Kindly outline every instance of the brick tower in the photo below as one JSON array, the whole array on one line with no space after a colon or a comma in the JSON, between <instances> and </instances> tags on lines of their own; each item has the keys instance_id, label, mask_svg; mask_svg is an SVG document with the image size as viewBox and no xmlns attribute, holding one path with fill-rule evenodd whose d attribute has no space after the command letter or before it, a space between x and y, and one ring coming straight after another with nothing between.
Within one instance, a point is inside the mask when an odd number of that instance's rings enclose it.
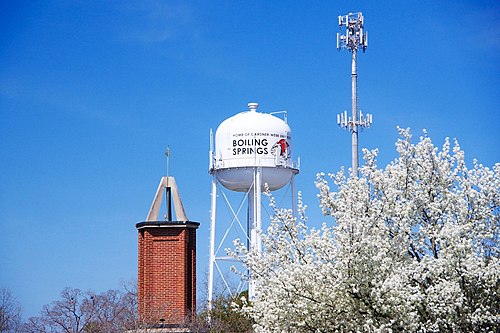
<instances>
[{"instance_id":1,"label":"brick tower","mask_svg":"<svg viewBox=\"0 0 500 333\"><path fill-rule=\"evenodd\" d=\"M163 177L161 181L146 221L135 224L138 231L138 314L140 322L150 325L182 326L196 311L196 233L199 223L188 220L181 202L176 183L174 177ZM167 213L164 220L157 220L163 196L165 191ZM176 220L172 221L172 200L175 208Z\"/></svg>"}]
</instances>

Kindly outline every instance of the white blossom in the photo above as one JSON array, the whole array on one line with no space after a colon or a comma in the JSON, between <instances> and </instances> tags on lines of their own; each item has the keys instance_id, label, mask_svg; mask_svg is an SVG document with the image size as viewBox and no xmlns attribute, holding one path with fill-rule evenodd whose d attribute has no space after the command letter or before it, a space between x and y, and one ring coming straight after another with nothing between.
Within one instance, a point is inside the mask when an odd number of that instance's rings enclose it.
<instances>
[{"instance_id":1,"label":"white blossom","mask_svg":"<svg viewBox=\"0 0 500 333\"><path fill-rule=\"evenodd\" d=\"M299 197L299 219L294 217L291 210L278 209L271 200L274 213L270 226L262 235L263 253L248 251L242 242L236 241L233 255L242 259L257 284L257 297L242 310L254 319L256 332L387 332L402 331L425 332L494 332L500 325L500 225L500 163L490 169L474 161L471 170L466 167L464 154L456 141L451 149L448 138L441 149L434 146L425 132L417 144L412 144L409 129L399 129L401 137L395 144L399 157L383 169L378 168L376 160L378 151L364 150L364 161L359 178L347 177L343 169L329 176L335 189L331 188L326 176L320 173L316 182L322 212L334 218L329 225L325 224L319 229L308 228L302 202Z\"/></svg>"}]
</instances>

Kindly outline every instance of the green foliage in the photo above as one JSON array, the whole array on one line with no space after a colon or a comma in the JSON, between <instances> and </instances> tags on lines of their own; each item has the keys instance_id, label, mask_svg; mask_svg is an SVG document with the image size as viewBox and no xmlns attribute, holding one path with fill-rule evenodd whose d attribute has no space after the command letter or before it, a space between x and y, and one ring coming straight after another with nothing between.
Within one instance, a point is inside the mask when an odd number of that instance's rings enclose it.
<instances>
[{"instance_id":1,"label":"green foliage","mask_svg":"<svg viewBox=\"0 0 500 333\"><path fill-rule=\"evenodd\" d=\"M225 295L220 295L213 301L211 311L205 310L200 313L197 320L201 322L210 323L207 327L209 332L232 333L246 333L253 332L252 326L253 322L249 317L244 315L241 310L245 305L248 306L246 300L248 297L248 292L244 291L238 295L233 296Z\"/></svg>"}]
</instances>

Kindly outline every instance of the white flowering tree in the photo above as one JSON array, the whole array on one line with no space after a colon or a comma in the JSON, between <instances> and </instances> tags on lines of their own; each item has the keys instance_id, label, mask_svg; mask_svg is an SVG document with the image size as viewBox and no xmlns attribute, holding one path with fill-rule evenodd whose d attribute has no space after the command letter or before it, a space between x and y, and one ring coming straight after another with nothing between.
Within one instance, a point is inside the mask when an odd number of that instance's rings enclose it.
<instances>
[{"instance_id":1,"label":"white flowering tree","mask_svg":"<svg viewBox=\"0 0 500 333\"><path fill-rule=\"evenodd\" d=\"M348 178L343 171L330 176L336 190L332 190L325 174L320 174L316 183L323 212L334 220L318 229L307 228L303 205L299 203L300 219L295 219L290 210L278 210L271 199L275 212L269 228L262 236L264 251L260 253L248 252L243 243L237 241L233 255L241 257L257 283L258 293L254 301L243 309L254 320L256 332L346 332L352 331L379 332L403 331L422 332L492 332L500 328L500 225L500 163L489 169L474 161L472 168L467 168L463 152L456 142L452 149L448 139L439 151L426 134L414 145L409 130L400 129L400 138L396 144L399 157L382 170L376 164L377 150L364 152L364 165L359 178Z\"/></svg>"}]
</instances>

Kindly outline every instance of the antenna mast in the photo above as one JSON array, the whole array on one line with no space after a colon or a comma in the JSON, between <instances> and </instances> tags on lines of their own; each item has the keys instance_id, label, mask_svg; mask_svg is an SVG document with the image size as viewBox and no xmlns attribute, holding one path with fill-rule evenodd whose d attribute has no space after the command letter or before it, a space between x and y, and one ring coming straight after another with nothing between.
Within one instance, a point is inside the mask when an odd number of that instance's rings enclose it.
<instances>
[{"instance_id":1,"label":"antenna mast","mask_svg":"<svg viewBox=\"0 0 500 333\"><path fill-rule=\"evenodd\" d=\"M338 21L341 31L344 26L346 27L345 35L337 34L337 50L346 49L352 54L352 110L351 117L347 117L347 111L337 115L337 122L339 126L351 131L352 135L352 176L358 178L358 127L370 127L372 120L372 116L370 113L363 116L362 112L357 110L357 51L359 46L365 53L368 43L368 35L366 31L363 31L364 22L364 18L361 12L356 13L351 13L338 17Z\"/></svg>"}]
</instances>

